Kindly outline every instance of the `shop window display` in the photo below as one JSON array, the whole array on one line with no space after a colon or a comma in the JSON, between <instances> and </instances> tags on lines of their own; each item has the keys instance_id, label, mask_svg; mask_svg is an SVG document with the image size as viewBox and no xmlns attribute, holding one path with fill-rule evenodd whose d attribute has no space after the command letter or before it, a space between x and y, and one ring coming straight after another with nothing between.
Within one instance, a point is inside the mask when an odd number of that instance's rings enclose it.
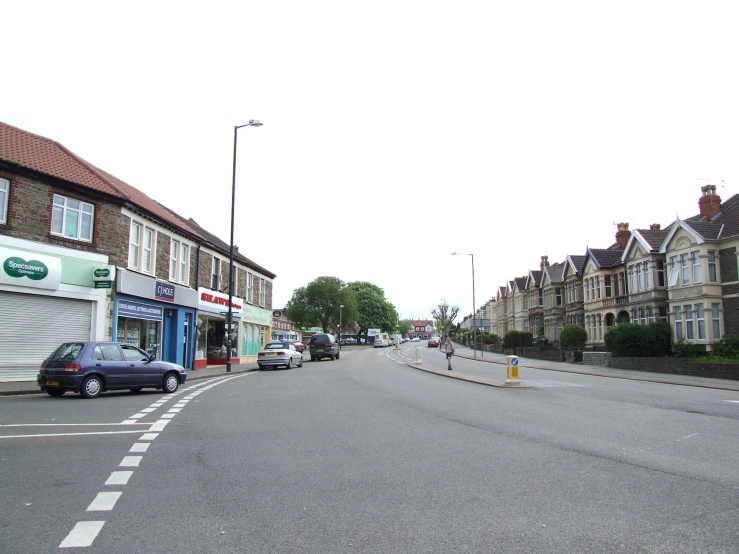
<instances>
[{"instance_id":1,"label":"shop window display","mask_svg":"<svg viewBox=\"0 0 739 554\"><path fill-rule=\"evenodd\" d=\"M133 318L119 317L117 328L117 341L136 345L152 355L159 357L160 351L160 342L161 322L159 321L137 319Z\"/></svg>"}]
</instances>

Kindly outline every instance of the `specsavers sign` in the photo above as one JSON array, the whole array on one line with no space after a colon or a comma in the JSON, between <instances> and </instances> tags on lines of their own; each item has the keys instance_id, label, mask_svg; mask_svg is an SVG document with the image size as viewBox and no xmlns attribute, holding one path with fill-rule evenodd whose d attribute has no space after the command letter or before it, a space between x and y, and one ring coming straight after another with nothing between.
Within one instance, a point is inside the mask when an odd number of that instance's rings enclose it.
<instances>
[{"instance_id":1,"label":"specsavers sign","mask_svg":"<svg viewBox=\"0 0 739 554\"><path fill-rule=\"evenodd\" d=\"M33 252L0 248L0 283L11 285L52 290L59 290L62 268L61 259Z\"/></svg>"}]
</instances>

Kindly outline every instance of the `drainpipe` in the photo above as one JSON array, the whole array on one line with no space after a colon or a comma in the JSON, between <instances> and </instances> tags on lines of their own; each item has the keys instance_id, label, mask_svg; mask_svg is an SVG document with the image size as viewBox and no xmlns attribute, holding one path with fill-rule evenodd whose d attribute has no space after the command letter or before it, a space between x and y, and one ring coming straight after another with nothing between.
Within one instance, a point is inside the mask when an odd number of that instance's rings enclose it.
<instances>
[{"instance_id":1,"label":"drainpipe","mask_svg":"<svg viewBox=\"0 0 739 554\"><path fill-rule=\"evenodd\" d=\"M195 365L197 349L198 318L198 311L196 307L193 325L193 339L191 355L193 370L195 369ZM200 258L202 242L198 242L196 254L196 268L195 291L199 290Z\"/></svg>"}]
</instances>

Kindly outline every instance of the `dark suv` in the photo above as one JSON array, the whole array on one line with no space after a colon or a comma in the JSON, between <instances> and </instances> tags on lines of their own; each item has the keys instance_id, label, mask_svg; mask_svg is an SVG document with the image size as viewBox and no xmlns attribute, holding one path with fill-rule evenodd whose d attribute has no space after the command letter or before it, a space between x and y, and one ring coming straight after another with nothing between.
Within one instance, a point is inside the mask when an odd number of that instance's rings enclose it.
<instances>
[{"instance_id":1,"label":"dark suv","mask_svg":"<svg viewBox=\"0 0 739 554\"><path fill-rule=\"evenodd\" d=\"M340 346L334 335L323 333L319 333L312 336L309 341L308 345L311 361L315 361L322 358L339 359L340 355Z\"/></svg>"}]
</instances>

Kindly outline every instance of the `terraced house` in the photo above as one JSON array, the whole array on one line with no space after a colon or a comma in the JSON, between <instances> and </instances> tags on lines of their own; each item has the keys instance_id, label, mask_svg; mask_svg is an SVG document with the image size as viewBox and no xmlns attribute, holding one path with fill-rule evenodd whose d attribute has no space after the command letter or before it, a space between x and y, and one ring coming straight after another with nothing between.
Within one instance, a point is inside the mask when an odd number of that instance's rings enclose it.
<instances>
[{"instance_id":1,"label":"terraced house","mask_svg":"<svg viewBox=\"0 0 739 554\"><path fill-rule=\"evenodd\" d=\"M202 298L201 284L211 277L200 270L205 251L215 247L223 255L224 245L203 229L184 220L136 188L79 157L55 141L0 122L0 261L4 267L43 268L38 274L0 270L0 371L35 373L41 361L63 341L116 340L133 343L164 360L178 363L189 369L196 367L198 337L208 331L197 322ZM260 288L260 300L265 310L271 309L271 283ZM275 275L252 263L253 269L271 282ZM240 325L235 344L247 333ZM227 311L227 301L220 300L218 310Z\"/></svg>"}]
</instances>

